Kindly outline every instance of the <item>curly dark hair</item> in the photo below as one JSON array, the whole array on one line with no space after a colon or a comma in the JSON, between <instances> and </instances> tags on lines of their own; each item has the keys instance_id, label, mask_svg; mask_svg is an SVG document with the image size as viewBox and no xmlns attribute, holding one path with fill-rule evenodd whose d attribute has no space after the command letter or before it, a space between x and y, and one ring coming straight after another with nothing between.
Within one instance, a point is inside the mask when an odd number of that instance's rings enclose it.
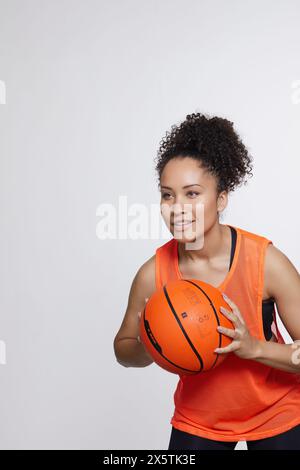
<instances>
[{"instance_id":1,"label":"curly dark hair","mask_svg":"<svg viewBox=\"0 0 300 470\"><path fill-rule=\"evenodd\" d=\"M224 190L228 192L234 191L236 187L246 182L246 175L253 176L252 171L252 158L239 136L233 127L233 122L217 116L211 117L206 114L194 113L187 115L185 121L178 125L173 125L170 132L166 131L166 135L160 142L160 146L157 154L155 171L156 170L158 174L158 182L160 182L162 172L165 166L172 158L188 156L200 161L202 166L217 178L217 188L218 194Z\"/></svg>"}]
</instances>

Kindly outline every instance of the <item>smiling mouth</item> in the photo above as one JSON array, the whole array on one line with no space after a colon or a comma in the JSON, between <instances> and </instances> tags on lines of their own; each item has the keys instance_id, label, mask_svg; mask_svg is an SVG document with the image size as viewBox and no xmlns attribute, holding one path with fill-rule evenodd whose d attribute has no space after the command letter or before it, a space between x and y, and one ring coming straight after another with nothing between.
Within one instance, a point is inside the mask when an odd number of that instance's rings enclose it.
<instances>
[{"instance_id":1,"label":"smiling mouth","mask_svg":"<svg viewBox=\"0 0 300 470\"><path fill-rule=\"evenodd\" d=\"M194 221L195 223L195 220L192 221L180 222L170 224L174 227L179 229L182 228L182 229L190 226L191 226Z\"/></svg>"}]
</instances>

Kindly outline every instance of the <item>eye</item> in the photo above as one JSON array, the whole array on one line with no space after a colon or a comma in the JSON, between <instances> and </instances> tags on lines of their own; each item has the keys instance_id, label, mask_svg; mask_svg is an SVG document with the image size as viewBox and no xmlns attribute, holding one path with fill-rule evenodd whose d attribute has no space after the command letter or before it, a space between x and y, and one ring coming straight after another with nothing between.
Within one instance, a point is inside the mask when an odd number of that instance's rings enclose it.
<instances>
[{"instance_id":1,"label":"eye","mask_svg":"<svg viewBox=\"0 0 300 470\"><path fill-rule=\"evenodd\" d=\"M171 195L168 193L162 193L162 198L164 199L168 199Z\"/></svg>"},{"instance_id":2,"label":"eye","mask_svg":"<svg viewBox=\"0 0 300 470\"><path fill-rule=\"evenodd\" d=\"M193 196L191 197L196 197L201 193L193 191L189 191L187 194Z\"/></svg>"}]
</instances>

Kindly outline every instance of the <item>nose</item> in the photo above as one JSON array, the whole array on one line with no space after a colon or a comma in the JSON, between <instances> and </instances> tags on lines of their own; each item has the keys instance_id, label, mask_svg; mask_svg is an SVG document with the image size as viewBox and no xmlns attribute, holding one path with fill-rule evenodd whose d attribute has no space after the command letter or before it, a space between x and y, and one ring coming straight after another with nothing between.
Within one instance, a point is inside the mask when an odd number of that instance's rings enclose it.
<instances>
[{"instance_id":1,"label":"nose","mask_svg":"<svg viewBox=\"0 0 300 470\"><path fill-rule=\"evenodd\" d=\"M174 201L176 202L171 206L171 220L175 221L179 221L182 219L188 219L191 217L193 210L192 205L191 203Z\"/></svg>"}]
</instances>

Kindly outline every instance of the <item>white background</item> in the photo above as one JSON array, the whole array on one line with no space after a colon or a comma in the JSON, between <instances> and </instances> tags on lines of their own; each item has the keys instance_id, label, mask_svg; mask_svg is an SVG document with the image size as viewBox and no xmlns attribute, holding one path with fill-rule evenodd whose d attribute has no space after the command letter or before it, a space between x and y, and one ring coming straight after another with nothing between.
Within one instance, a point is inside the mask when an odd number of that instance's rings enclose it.
<instances>
[{"instance_id":1,"label":"white background","mask_svg":"<svg viewBox=\"0 0 300 470\"><path fill-rule=\"evenodd\" d=\"M113 340L125 313L130 285L136 271L166 239L120 240L101 240L96 236L97 208L103 203L118 205L119 195L126 195L129 203L155 204L159 202L154 163L159 141L168 129L194 111L230 118L254 158L254 177L231 196L222 221L267 237L290 258L299 271L300 264L299 239L299 149L300 99L295 88L300 77L300 3L296 0L207 1L149 0L46 0L0 0L0 78L6 85L6 104L0 104L0 202L1 206L0 281L0 339L6 344L6 364L0 365L0 446L4 449L167 449L177 376L167 373L154 364L146 368L123 368L114 359Z\"/></svg>"}]
</instances>

